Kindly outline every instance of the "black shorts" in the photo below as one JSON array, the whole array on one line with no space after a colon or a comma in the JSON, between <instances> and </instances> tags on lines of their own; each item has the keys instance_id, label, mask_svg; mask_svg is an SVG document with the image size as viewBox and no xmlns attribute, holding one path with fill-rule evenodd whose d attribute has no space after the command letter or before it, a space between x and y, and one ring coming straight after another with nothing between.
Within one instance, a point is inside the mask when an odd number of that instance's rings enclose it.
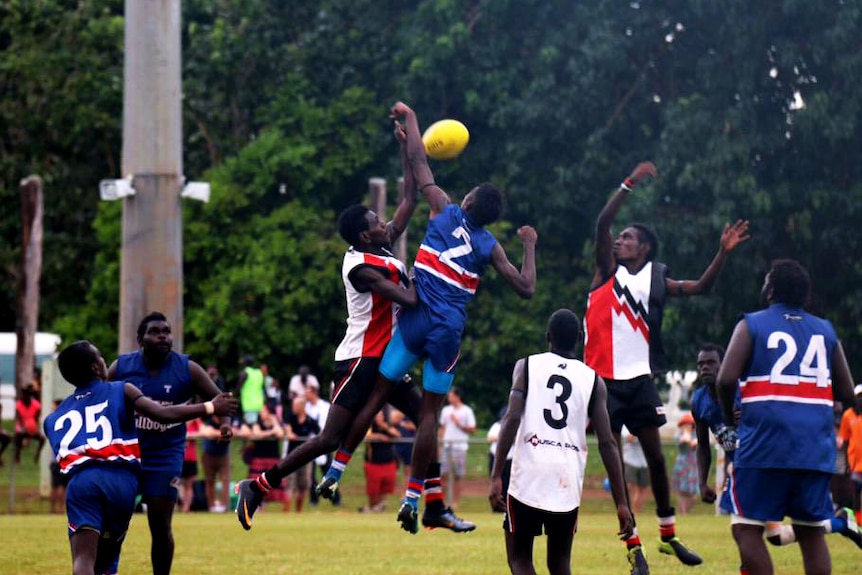
<instances>
[{"instance_id":1,"label":"black shorts","mask_svg":"<svg viewBox=\"0 0 862 575\"><path fill-rule=\"evenodd\" d=\"M381 357L362 357L353 359L336 362L334 378L335 385L331 403L342 407L356 414L365 404L370 396L377 382ZM421 404L421 393L414 383L402 381L393 385L388 398L388 403L404 413L410 420L417 421L419 408Z\"/></svg>"},{"instance_id":2,"label":"black shorts","mask_svg":"<svg viewBox=\"0 0 862 575\"><path fill-rule=\"evenodd\" d=\"M197 476L198 472L197 461L184 461L183 464L181 475L182 478L192 478Z\"/></svg>"},{"instance_id":3,"label":"black shorts","mask_svg":"<svg viewBox=\"0 0 862 575\"><path fill-rule=\"evenodd\" d=\"M667 421L663 405L655 385L650 376L645 375L629 380L605 380L608 393L607 406L612 428L615 433L619 433L624 424L635 436L639 430L646 427L662 427Z\"/></svg>"},{"instance_id":4,"label":"black shorts","mask_svg":"<svg viewBox=\"0 0 862 575\"><path fill-rule=\"evenodd\" d=\"M543 531L550 536L558 534L572 534L576 532L579 508L564 512L550 512L529 506L508 495L503 527L509 533L524 536L541 536Z\"/></svg>"},{"instance_id":5,"label":"black shorts","mask_svg":"<svg viewBox=\"0 0 862 575\"><path fill-rule=\"evenodd\" d=\"M342 407L354 413L358 412L370 396L377 380L381 358L360 357L353 359L336 362L334 376L334 389L331 399L331 403Z\"/></svg>"}]
</instances>

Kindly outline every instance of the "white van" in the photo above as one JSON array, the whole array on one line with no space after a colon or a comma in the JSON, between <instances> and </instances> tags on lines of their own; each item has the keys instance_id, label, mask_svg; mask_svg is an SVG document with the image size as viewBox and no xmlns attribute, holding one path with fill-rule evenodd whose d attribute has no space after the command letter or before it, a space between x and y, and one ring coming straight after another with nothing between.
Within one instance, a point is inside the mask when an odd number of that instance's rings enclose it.
<instances>
[{"instance_id":1,"label":"white van","mask_svg":"<svg viewBox=\"0 0 862 575\"><path fill-rule=\"evenodd\" d=\"M15 364L17 345L17 337L15 333L7 332L0 332L0 404L2 404L2 419L14 419L15 413ZM61 341L60 335L49 333L40 332L35 334L34 352L36 365L41 368L43 361L54 358Z\"/></svg>"}]
</instances>

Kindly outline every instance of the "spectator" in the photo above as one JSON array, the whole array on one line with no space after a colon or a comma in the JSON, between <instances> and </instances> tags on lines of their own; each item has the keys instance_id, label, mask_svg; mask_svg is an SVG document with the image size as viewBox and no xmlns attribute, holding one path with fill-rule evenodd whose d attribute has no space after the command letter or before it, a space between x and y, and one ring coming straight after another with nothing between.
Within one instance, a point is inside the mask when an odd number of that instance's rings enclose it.
<instances>
[{"instance_id":1,"label":"spectator","mask_svg":"<svg viewBox=\"0 0 862 575\"><path fill-rule=\"evenodd\" d=\"M463 396L460 389L453 386L447 396L449 404L441 410L440 421L440 434L442 441L443 456L441 460L441 467L444 493L446 489L446 482L454 476L452 503L453 510L457 510L460 501L461 489L461 480L466 473L466 458L469 445L469 436L476 431L476 423L473 410L463 402Z\"/></svg>"},{"instance_id":2,"label":"spectator","mask_svg":"<svg viewBox=\"0 0 862 575\"><path fill-rule=\"evenodd\" d=\"M625 477L627 481L632 511L636 515L640 513L643 507L644 499L647 495L649 487L649 470L645 455L637 437L630 432L624 425L621 432L622 454L625 470Z\"/></svg>"},{"instance_id":3,"label":"spectator","mask_svg":"<svg viewBox=\"0 0 862 575\"><path fill-rule=\"evenodd\" d=\"M240 398L241 407L243 412L243 420L247 425L252 426L259 420L264 403L264 375L259 368L254 367L254 359L249 356L245 356L241 362L245 366L239 375L238 382L238 391Z\"/></svg>"},{"instance_id":4,"label":"spectator","mask_svg":"<svg viewBox=\"0 0 862 575\"><path fill-rule=\"evenodd\" d=\"M211 363L206 369L207 374L210 378L216 385L221 392L225 392L228 391L226 382L218 370L217 366Z\"/></svg>"},{"instance_id":5,"label":"spectator","mask_svg":"<svg viewBox=\"0 0 862 575\"><path fill-rule=\"evenodd\" d=\"M244 435L249 441L244 450L244 459L248 465L248 477L255 477L278 461L280 457L279 441L285 438L284 429L273 413L263 406L258 420L250 426L243 424ZM284 499L284 491L278 488L267 495L265 501L278 501Z\"/></svg>"},{"instance_id":6,"label":"spectator","mask_svg":"<svg viewBox=\"0 0 862 575\"><path fill-rule=\"evenodd\" d=\"M862 384L854 386L855 404L844 412L841 422L839 436L846 447L847 459L850 473L855 487L854 492L853 506L858 524L862 516L860 509L860 491L862 491Z\"/></svg>"},{"instance_id":7,"label":"spectator","mask_svg":"<svg viewBox=\"0 0 862 575\"><path fill-rule=\"evenodd\" d=\"M12 440L8 432L0 424L0 467L4 466L3 465L2 455ZM2 404L0 404L0 421L2 421Z\"/></svg>"},{"instance_id":8,"label":"spectator","mask_svg":"<svg viewBox=\"0 0 862 575\"><path fill-rule=\"evenodd\" d=\"M673 486L679 497L678 506L678 514L686 514L696 501L699 493L699 482L697 470L697 457L696 453L697 441L695 433L695 422L691 413L687 412L678 420L677 445L678 450L673 472Z\"/></svg>"},{"instance_id":9,"label":"spectator","mask_svg":"<svg viewBox=\"0 0 862 575\"><path fill-rule=\"evenodd\" d=\"M395 452L391 439L399 437L398 431L387 419L385 412L381 410L376 415L366 435L364 472L366 480L366 492L368 499L368 505L359 508L359 513L381 512L385 510L384 500L386 495L394 494L397 471L397 466Z\"/></svg>"},{"instance_id":10,"label":"spectator","mask_svg":"<svg viewBox=\"0 0 862 575\"><path fill-rule=\"evenodd\" d=\"M389 417L392 426L398 431L400 439L394 446L397 462L402 466L404 483L406 483L410 476L413 447L412 441L416 433L416 427L415 423L399 410L393 408L390 412Z\"/></svg>"},{"instance_id":11,"label":"spectator","mask_svg":"<svg viewBox=\"0 0 862 575\"><path fill-rule=\"evenodd\" d=\"M203 440L202 467L204 476L206 497L210 512L217 513L224 513L227 509L230 485L230 443L221 439L220 426L222 421L216 416L212 416L203 420L200 433ZM216 484L218 480L221 484L221 498L216 496L217 491Z\"/></svg>"},{"instance_id":12,"label":"spectator","mask_svg":"<svg viewBox=\"0 0 862 575\"><path fill-rule=\"evenodd\" d=\"M279 381L271 376L269 370L268 365L264 364L260 367L263 377L264 401L269 410L277 415L281 420L281 415L277 412L281 405L281 391Z\"/></svg>"},{"instance_id":13,"label":"spectator","mask_svg":"<svg viewBox=\"0 0 862 575\"><path fill-rule=\"evenodd\" d=\"M181 503L181 510L184 512L190 512L194 495L194 484L198 474L198 465L197 442L201 425L200 417L186 422L186 437L185 450L181 475L180 497Z\"/></svg>"},{"instance_id":14,"label":"spectator","mask_svg":"<svg viewBox=\"0 0 862 575\"><path fill-rule=\"evenodd\" d=\"M296 449L312 436L320 433L320 429L316 421L306 414L306 400L304 396L298 396L293 400L291 412L286 420L288 444L287 452ZM284 499L284 512L289 511L291 499L295 501L296 513L302 513L306 493L309 489L311 478L311 466L315 463L309 462L287 477L287 492ZM264 471L278 462L275 461L258 472Z\"/></svg>"},{"instance_id":15,"label":"spectator","mask_svg":"<svg viewBox=\"0 0 862 575\"><path fill-rule=\"evenodd\" d=\"M292 401L295 397L305 397L307 386L312 383L319 389L319 382L315 375L311 374L310 369L308 365L301 365L298 370L298 373L291 377L288 389L288 400Z\"/></svg>"},{"instance_id":16,"label":"spectator","mask_svg":"<svg viewBox=\"0 0 862 575\"><path fill-rule=\"evenodd\" d=\"M320 398L319 384L315 380L308 383L306 389L306 403L305 407L308 417L316 421L320 430L324 430L331 406L329 402ZM325 471L332 462L332 453L319 455L314 461L311 467L311 485L316 484L317 480L317 470L319 466ZM317 505L319 500L316 490L311 489L309 495L309 500L312 505ZM341 495L337 490L331 499L333 505L340 506Z\"/></svg>"},{"instance_id":17,"label":"spectator","mask_svg":"<svg viewBox=\"0 0 862 575\"><path fill-rule=\"evenodd\" d=\"M55 457L51 462L49 467L51 475L50 510L50 514L65 514L66 510L65 502L66 494L66 489L69 479L68 475L64 475L61 471L59 463ZM62 400L54 400L52 411L56 411ZM3 449L0 449L1 454Z\"/></svg>"},{"instance_id":18,"label":"spectator","mask_svg":"<svg viewBox=\"0 0 862 575\"><path fill-rule=\"evenodd\" d=\"M21 398L16 401L16 416L14 441L15 445L14 458L16 464L20 463L20 455L26 440L33 439L39 443L33 458L34 462L38 462L41 450L45 442L45 438L40 431L40 425L41 403L39 402L35 386L31 382L22 389Z\"/></svg>"}]
</instances>

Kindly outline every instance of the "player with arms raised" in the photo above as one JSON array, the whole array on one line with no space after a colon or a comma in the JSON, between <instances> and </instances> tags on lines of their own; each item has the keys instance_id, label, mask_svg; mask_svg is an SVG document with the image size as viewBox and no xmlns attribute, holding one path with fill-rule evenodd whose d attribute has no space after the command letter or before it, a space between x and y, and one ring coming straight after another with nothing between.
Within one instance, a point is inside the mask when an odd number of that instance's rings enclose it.
<instances>
[{"instance_id":1,"label":"player with arms raised","mask_svg":"<svg viewBox=\"0 0 862 575\"><path fill-rule=\"evenodd\" d=\"M431 208L431 219L414 264L419 304L416 308L404 310L381 363L379 379L371 398L358 417L321 486L336 483L374 415L384 403L394 382L399 382L418 358L425 358L423 377L423 399L417 427L411 470L414 476L409 478L407 492L398 513L398 519L404 529L411 533L418 533L418 504L429 464L437 455L437 416L452 382L460 351L460 341L466 321L466 306L476 293L480 280L488 265L494 268L520 297L531 298L536 284L535 255L536 231L527 225L519 229L518 234L524 245L524 260L520 271L512 265L502 247L485 227L499 219L502 213L502 193L491 184L483 183L471 190L460 205L451 203L447 194L434 182L420 134L417 116L406 104L399 102L392 108L391 117L397 121L403 121L407 135L407 153L416 187L423 193ZM442 492L433 495L442 499Z\"/></svg>"}]
</instances>

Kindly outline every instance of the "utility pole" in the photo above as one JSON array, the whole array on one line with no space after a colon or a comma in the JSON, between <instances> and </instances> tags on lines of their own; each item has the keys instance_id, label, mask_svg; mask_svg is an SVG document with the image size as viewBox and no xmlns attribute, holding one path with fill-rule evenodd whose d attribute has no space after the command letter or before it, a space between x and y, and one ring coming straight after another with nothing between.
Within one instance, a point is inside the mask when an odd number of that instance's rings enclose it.
<instances>
[{"instance_id":1,"label":"utility pole","mask_svg":"<svg viewBox=\"0 0 862 575\"><path fill-rule=\"evenodd\" d=\"M387 208L387 183L386 179L377 177L369 178L369 207L378 214L381 220L385 221L389 219L386 214ZM392 246L394 255L400 260L406 264L407 228ZM400 204L402 198L405 192L403 176L397 179L398 194L396 205Z\"/></svg>"},{"instance_id":2,"label":"utility pole","mask_svg":"<svg viewBox=\"0 0 862 575\"><path fill-rule=\"evenodd\" d=\"M150 311L162 311L172 324L175 350L183 348L183 297L182 222L180 192L183 183L181 93L181 0L125 0L125 45L122 174L131 175L134 195L123 197L119 353L137 350L137 323Z\"/></svg>"}]
</instances>

